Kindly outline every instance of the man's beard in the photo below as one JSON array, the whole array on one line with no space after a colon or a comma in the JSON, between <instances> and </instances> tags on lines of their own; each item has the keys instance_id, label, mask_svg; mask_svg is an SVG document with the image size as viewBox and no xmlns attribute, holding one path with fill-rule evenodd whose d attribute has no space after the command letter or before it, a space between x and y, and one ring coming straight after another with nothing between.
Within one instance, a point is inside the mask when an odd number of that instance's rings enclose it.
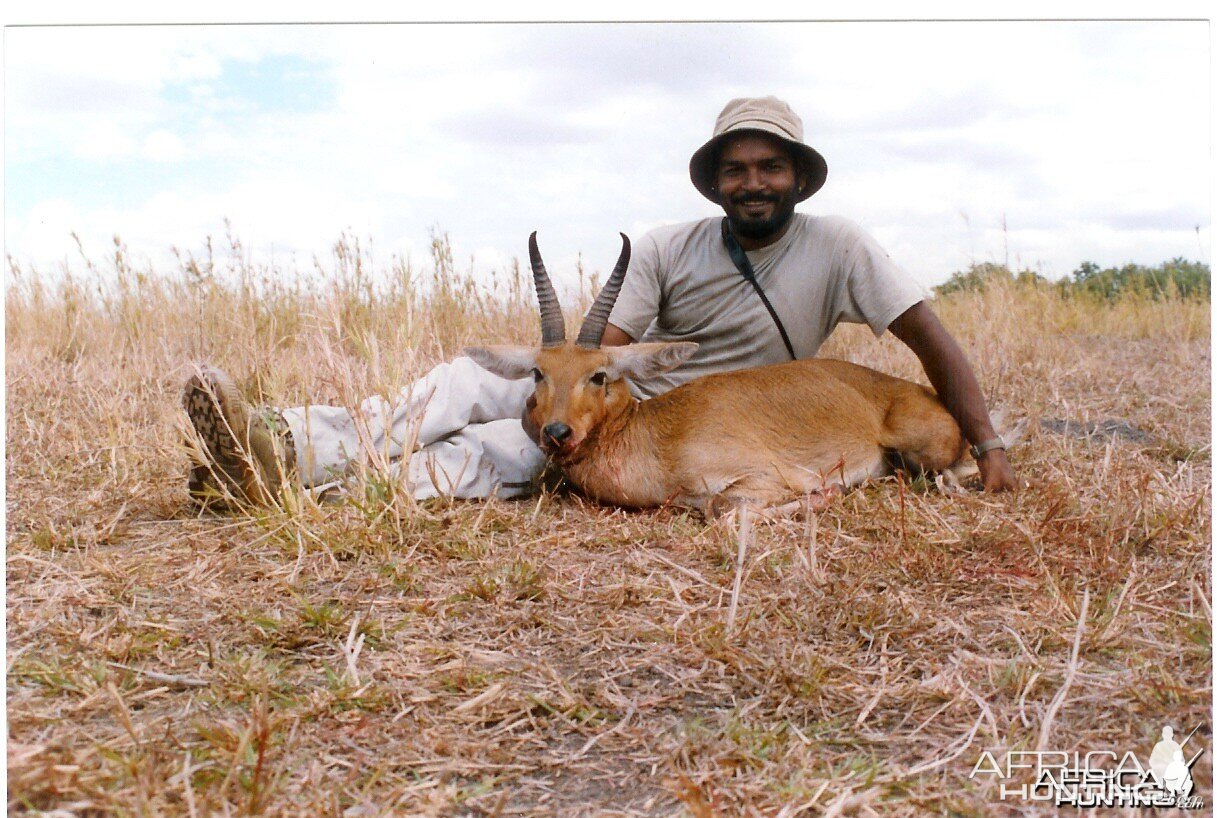
<instances>
[{"instance_id":1,"label":"man's beard","mask_svg":"<svg viewBox=\"0 0 1217 818\"><path fill-rule=\"evenodd\" d=\"M762 219L748 219L747 216L727 214L732 231L735 235L754 240L767 238L781 231L793 216L796 203L794 195L789 195L784 198L775 194L756 196L738 196L732 200L732 205L739 209L749 202L762 201L771 202L775 205L773 213L770 217Z\"/></svg>"}]
</instances>

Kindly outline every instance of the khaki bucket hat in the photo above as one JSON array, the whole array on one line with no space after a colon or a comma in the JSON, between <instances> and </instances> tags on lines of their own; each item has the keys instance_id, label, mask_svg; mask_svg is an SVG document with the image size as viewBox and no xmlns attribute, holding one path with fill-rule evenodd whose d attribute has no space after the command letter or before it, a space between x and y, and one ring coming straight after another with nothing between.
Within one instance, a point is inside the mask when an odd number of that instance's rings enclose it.
<instances>
[{"instance_id":1,"label":"khaki bucket hat","mask_svg":"<svg viewBox=\"0 0 1217 818\"><path fill-rule=\"evenodd\" d=\"M732 134L743 131L759 131L778 137L791 149L808 181L807 187L799 194L798 202L807 199L823 186L827 175L827 163L818 152L805 144L802 121L786 103L772 96L757 98L739 98L731 100L717 118L712 138L693 154L689 167L691 180L701 194L716 204L721 203L715 187L718 149L722 141Z\"/></svg>"}]
</instances>

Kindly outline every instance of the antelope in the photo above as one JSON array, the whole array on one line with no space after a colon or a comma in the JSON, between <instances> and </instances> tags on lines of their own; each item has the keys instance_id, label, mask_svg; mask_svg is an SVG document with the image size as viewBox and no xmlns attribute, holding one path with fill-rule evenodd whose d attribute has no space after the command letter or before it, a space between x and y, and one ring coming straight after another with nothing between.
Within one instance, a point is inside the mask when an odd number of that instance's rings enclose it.
<instances>
[{"instance_id":1,"label":"antelope","mask_svg":"<svg viewBox=\"0 0 1217 818\"><path fill-rule=\"evenodd\" d=\"M562 310L541 258L534 231L529 240L530 258L541 315L542 346L492 345L464 350L479 365L509 380L533 376L536 386L529 418L539 431L541 449L584 494L602 503L641 509L669 504L696 508L708 516L736 506L796 509L804 496L817 498L821 507L838 491L893 472L898 464L916 471L943 473L951 483L977 469L963 460L968 447L959 426L930 388L849 362L814 358L704 376L643 402L633 397L625 380L666 372L687 360L699 346L692 342L643 343L601 348L601 339L630 261L630 241L624 233L620 258L585 318L574 345L566 341Z\"/></svg>"}]
</instances>

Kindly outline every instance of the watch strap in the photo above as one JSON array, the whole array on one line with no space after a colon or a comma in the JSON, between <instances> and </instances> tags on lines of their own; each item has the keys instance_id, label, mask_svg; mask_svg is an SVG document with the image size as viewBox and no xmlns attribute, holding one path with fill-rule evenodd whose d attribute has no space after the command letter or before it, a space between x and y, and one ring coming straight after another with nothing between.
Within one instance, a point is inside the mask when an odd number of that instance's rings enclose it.
<instances>
[{"instance_id":1,"label":"watch strap","mask_svg":"<svg viewBox=\"0 0 1217 818\"><path fill-rule=\"evenodd\" d=\"M999 436L970 447L969 452L974 459L979 460L982 455L994 449L1005 449L1006 447L1004 442L1000 436Z\"/></svg>"}]
</instances>

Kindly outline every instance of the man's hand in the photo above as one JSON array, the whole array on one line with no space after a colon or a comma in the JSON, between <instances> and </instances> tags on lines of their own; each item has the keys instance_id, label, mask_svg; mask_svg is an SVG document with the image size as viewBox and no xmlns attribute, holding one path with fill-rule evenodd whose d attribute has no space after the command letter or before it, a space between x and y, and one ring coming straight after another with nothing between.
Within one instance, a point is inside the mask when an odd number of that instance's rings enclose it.
<instances>
[{"instance_id":1,"label":"man's hand","mask_svg":"<svg viewBox=\"0 0 1217 818\"><path fill-rule=\"evenodd\" d=\"M521 420L522 426L527 436L536 444L540 447L540 430L533 421L531 415L532 411L536 406L536 398L534 393L528 397Z\"/></svg>"},{"instance_id":2,"label":"man's hand","mask_svg":"<svg viewBox=\"0 0 1217 818\"><path fill-rule=\"evenodd\" d=\"M1015 490L1019 487L1012 467L1004 449L993 449L984 453L977 462L983 482L984 492L1001 492Z\"/></svg>"}]
</instances>

